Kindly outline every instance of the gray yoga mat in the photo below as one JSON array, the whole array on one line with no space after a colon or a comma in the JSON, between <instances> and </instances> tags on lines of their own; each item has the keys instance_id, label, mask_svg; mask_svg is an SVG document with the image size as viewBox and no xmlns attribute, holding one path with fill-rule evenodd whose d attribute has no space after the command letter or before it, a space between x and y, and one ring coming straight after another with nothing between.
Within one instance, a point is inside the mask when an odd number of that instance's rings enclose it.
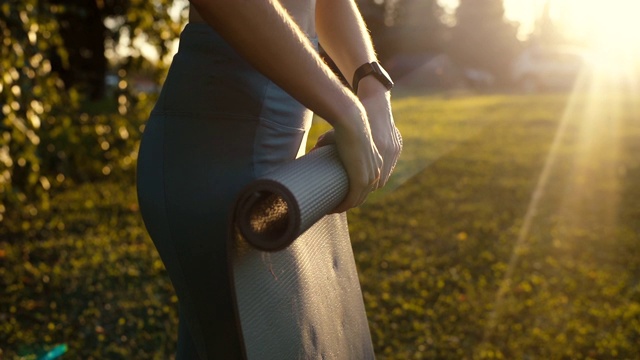
<instances>
[{"instance_id":1,"label":"gray yoga mat","mask_svg":"<svg viewBox=\"0 0 640 360\"><path fill-rule=\"evenodd\" d=\"M278 168L273 172L252 182L241 193L236 205L235 213L232 271L237 308L246 356L248 360L313 359L373 359L374 355L358 277L350 241L345 213L326 215L342 201L348 190L348 177L339 159L335 146L331 145L317 149Z\"/></svg>"},{"instance_id":2,"label":"gray yoga mat","mask_svg":"<svg viewBox=\"0 0 640 360\"><path fill-rule=\"evenodd\" d=\"M236 228L249 244L263 251L277 251L287 247L298 237L337 206L344 198L348 191L348 176L339 158L335 145L328 145L317 149L280 167L273 172L254 181L244 188L237 201L234 215Z\"/></svg>"}]
</instances>

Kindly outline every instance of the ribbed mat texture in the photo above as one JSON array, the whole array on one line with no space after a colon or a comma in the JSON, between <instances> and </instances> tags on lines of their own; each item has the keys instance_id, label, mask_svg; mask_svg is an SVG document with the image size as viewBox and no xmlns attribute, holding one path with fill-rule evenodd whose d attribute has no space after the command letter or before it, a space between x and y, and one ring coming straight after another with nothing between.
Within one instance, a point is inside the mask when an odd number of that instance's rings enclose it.
<instances>
[{"instance_id":1,"label":"ribbed mat texture","mask_svg":"<svg viewBox=\"0 0 640 360\"><path fill-rule=\"evenodd\" d=\"M326 215L341 202L348 192L348 177L333 144L315 150L278 168L271 173L254 181L246 187L237 201L235 210L232 272L238 312L246 354L249 360L314 359L340 360L345 359L371 360L375 358L349 235L345 213Z\"/></svg>"},{"instance_id":2,"label":"ribbed mat texture","mask_svg":"<svg viewBox=\"0 0 640 360\"><path fill-rule=\"evenodd\" d=\"M235 220L237 228L248 243L262 251L275 251L283 249L341 202L348 192L348 176L340 160L335 145L329 145L317 149L280 167L273 172L254 181L244 188L236 203Z\"/></svg>"}]
</instances>

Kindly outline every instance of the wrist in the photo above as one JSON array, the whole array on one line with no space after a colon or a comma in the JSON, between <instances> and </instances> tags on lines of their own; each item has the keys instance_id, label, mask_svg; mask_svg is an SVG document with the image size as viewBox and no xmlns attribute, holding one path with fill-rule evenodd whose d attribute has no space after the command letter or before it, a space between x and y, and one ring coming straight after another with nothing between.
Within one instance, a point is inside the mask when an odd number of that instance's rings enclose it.
<instances>
[{"instance_id":1,"label":"wrist","mask_svg":"<svg viewBox=\"0 0 640 360\"><path fill-rule=\"evenodd\" d=\"M372 62L366 63L358 67L355 71L353 76L353 80L351 86L354 93L358 94L359 89L361 80L368 77L372 77L379 81L382 85L386 87L386 90L391 90L394 85L393 81L389 75L386 71L376 60Z\"/></svg>"},{"instance_id":2,"label":"wrist","mask_svg":"<svg viewBox=\"0 0 640 360\"><path fill-rule=\"evenodd\" d=\"M344 108L343 109L340 114L331 124L336 133L340 133L349 137L355 136L359 137L365 135L370 131L366 109L360 101L356 99L356 102L351 106Z\"/></svg>"},{"instance_id":3,"label":"wrist","mask_svg":"<svg viewBox=\"0 0 640 360\"><path fill-rule=\"evenodd\" d=\"M372 76L368 76L360 80L356 96L357 95L359 99L365 99L375 97L384 98L388 97L390 92L385 85L382 84L379 80Z\"/></svg>"}]
</instances>

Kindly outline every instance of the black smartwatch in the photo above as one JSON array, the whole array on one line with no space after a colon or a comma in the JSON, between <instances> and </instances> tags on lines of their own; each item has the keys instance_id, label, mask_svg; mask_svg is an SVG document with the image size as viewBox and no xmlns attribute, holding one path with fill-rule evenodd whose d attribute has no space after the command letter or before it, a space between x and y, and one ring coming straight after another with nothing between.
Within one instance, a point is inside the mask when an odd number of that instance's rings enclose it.
<instances>
[{"instance_id":1,"label":"black smartwatch","mask_svg":"<svg viewBox=\"0 0 640 360\"><path fill-rule=\"evenodd\" d=\"M382 67L378 62L372 62L370 63L366 63L356 69L353 80L352 85L353 91L357 96L358 85L361 79L367 76L372 75L379 81L389 90L393 89L394 84L392 80L386 71Z\"/></svg>"}]
</instances>

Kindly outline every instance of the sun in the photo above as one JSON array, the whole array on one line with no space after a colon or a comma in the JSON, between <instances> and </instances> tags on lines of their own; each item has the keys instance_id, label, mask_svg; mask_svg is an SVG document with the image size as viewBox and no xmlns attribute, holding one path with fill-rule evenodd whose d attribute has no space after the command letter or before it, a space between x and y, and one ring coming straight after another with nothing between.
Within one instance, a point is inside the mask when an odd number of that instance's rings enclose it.
<instances>
[{"instance_id":1,"label":"sun","mask_svg":"<svg viewBox=\"0 0 640 360\"><path fill-rule=\"evenodd\" d=\"M640 13L640 0L568 0L569 5L566 9L566 16L563 20L570 31L583 40L595 50L615 54L622 53L640 55L640 22L636 19Z\"/></svg>"}]
</instances>

